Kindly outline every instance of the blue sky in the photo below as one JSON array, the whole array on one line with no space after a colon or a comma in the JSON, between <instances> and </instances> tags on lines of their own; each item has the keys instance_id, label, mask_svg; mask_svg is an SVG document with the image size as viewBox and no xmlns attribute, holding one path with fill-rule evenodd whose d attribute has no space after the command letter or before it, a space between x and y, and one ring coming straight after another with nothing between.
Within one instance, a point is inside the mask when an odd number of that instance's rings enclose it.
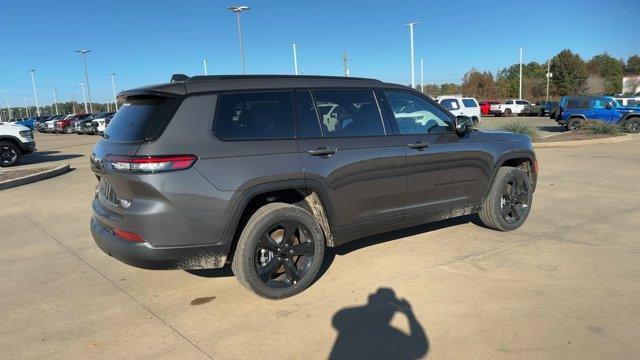
<instances>
[{"instance_id":1,"label":"blue sky","mask_svg":"<svg viewBox=\"0 0 640 360\"><path fill-rule=\"evenodd\" d=\"M245 1L241 2L212 0L154 1L3 0L0 10L0 105L21 105L26 95L30 105L34 103L28 69L35 68L40 105L53 102L52 88L57 87L60 99L81 98L79 83L84 82L81 56L73 50L84 47L92 50L88 57L89 75L93 100L103 102L111 93L110 72L117 73L117 90L168 81L172 73L203 74L202 59L207 59L209 74L228 74L241 72L235 16L225 8L230 5L248 5L252 9L242 15L248 73L293 73L290 43L299 43L299 68L306 74L342 75L341 57L344 50L349 52L352 75L379 78L386 81L406 84L410 82L408 29L402 26L411 20L422 21L415 29L416 58L425 58L425 83L459 82L465 72L472 67L493 72L518 61L518 47L524 47L524 60L543 62L564 48L570 48L586 59L604 51L616 57L626 58L640 52L638 19L640 11L637 0L583 1L408 1ZM419 82L419 68L416 60L416 77Z\"/></svg>"}]
</instances>

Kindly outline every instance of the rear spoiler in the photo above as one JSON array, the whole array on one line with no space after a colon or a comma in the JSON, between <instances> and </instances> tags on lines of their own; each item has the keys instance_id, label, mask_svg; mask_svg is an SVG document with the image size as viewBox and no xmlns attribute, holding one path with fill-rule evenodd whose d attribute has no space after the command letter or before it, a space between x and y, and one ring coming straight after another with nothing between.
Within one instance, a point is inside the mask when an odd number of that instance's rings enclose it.
<instances>
[{"instance_id":1,"label":"rear spoiler","mask_svg":"<svg viewBox=\"0 0 640 360\"><path fill-rule=\"evenodd\" d=\"M171 77L170 83L171 82L185 81L189 80L189 76L188 76L184 74L173 74Z\"/></svg>"}]
</instances>

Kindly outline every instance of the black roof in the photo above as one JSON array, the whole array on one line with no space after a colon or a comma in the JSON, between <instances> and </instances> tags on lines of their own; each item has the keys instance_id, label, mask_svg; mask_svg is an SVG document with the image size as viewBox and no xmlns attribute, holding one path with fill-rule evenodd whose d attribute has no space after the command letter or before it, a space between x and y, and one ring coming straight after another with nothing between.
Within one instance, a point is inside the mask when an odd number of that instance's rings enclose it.
<instances>
[{"instance_id":1,"label":"black roof","mask_svg":"<svg viewBox=\"0 0 640 360\"><path fill-rule=\"evenodd\" d=\"M172 75L172 82L147 86L125 91L120 96L128 96L143 93L161 92L182 95L188 93L193 93L229 90L248 90L304 88L336 88L345 87L394 88L410 89L410 87L389 83L385 83L376 79L353 77L307 75L214 75L189 77L181 74Z\"/></svg>"}]
</instances>

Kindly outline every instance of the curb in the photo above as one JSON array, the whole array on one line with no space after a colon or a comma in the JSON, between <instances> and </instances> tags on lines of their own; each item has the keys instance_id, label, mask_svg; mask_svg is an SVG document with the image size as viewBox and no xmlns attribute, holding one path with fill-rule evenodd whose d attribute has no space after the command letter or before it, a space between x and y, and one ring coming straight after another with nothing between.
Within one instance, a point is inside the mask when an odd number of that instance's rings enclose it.
<instances>
[{"instance_id":1,"label":"curb","mask_svg":"<svg viewBox=\"0 0 640 360\"><path fill-rule=\"evenodd\" d=\"M70 164L65 164L49 170L34 174L29 175L15 179L7 180L0 182L0 191L3 190L19 186L28 184L47 179L61 175L69 171L70 169Z\"/></svg>"},{"instance_id":2,"label":"curb","mask_svg":"<svg viewBox=\"0 0 640 360\"><path fill-rule=\"evenodd\" d=\"M533 143L534 148L541 148L564 147L569 147L587 145L595 144L614 143L623 142L631 140L635 137L629 134L619 136L599 139L584 140L564 141L553 142Z\"/></svg>"}]
</instances>

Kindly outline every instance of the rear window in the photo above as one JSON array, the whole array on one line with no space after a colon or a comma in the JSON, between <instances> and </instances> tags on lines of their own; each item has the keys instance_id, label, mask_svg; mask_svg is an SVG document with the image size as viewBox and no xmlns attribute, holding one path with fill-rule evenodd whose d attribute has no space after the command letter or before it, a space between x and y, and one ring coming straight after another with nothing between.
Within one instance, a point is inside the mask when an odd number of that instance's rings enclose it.
<instances>
[{"instance_id":1,"label":"rear window","mask_svg":"<svg viewBox=\"0 0 640 360\"><path fill-rule=\"evenodd\" d=\"M589 99L569 99L566 104L566 108L569 109L589 109L590 105L589 104Z\"/></svg>"},{"instance_id":2,"label":"rear window","mask_svg":"<svg viewBox=\"0 0 640 360\"><path fill-rule=\"evenodd\" d=\"M145 139L152 138L157 135L176 101L170 98L154 97L155 98L133 99L122 105L105 130L104 137L114 141L141 141Z\"/></svg>"},{"instance_id":3,"label":"rear window","mask_svg":"<svg viewBox=\"0 0 640 360\"><path fill-rule=\"evenodd\" d=\"M462 101L465 107L470 108L477 107L476 101L474 99L466 98L467 99L462 99Z\"/></svg>"},{"instance_id":4,"label":"rear window","mask_svg":"<svg viewBox=\"0 0 640 360\"><path fill-rule=\"evenodd\" d=\"M217 110L214 123L214 132L218 137L227 140L272 139L289 139L294 137L293 113L292 104L292 96L290 91L281 91L278 92L240 93L230 94L223 94L219 96Z\"/></svg>"}]
</instances>

